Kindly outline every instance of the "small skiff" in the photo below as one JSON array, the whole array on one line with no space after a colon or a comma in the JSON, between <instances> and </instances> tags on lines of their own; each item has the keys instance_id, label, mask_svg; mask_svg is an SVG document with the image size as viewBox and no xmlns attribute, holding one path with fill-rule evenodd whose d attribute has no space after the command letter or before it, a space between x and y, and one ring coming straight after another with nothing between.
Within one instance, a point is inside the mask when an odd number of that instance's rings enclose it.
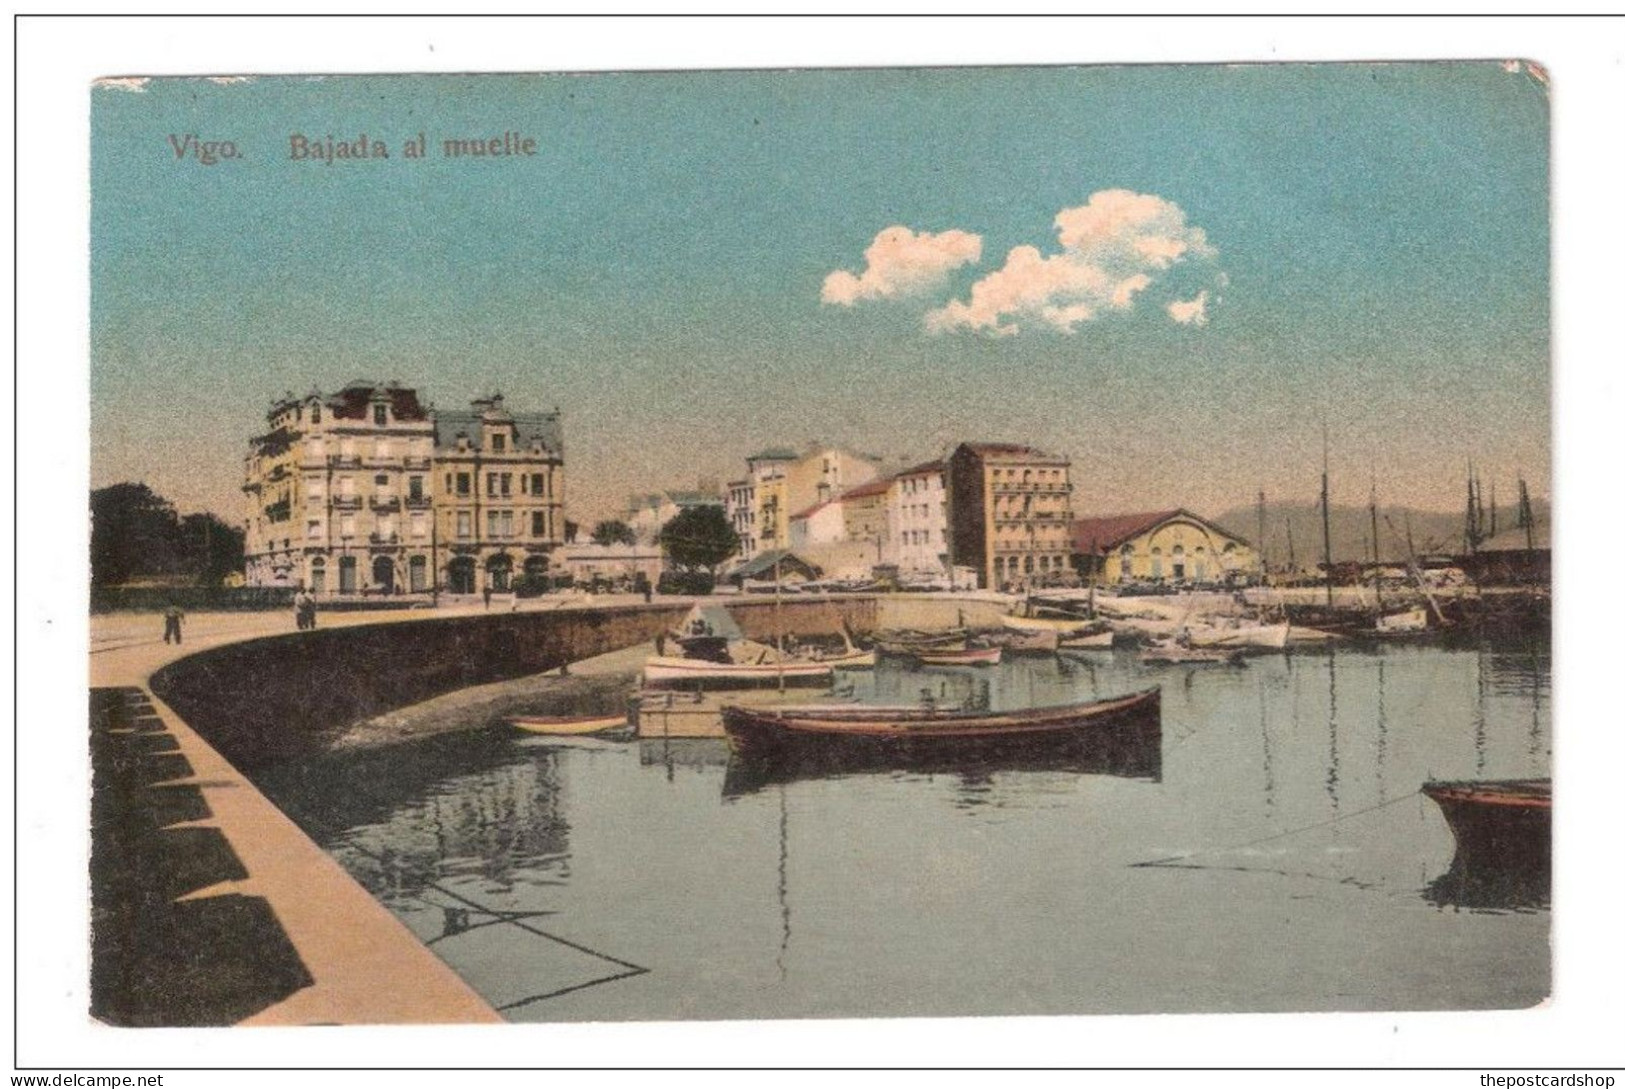
<instances>
[{"instance_id":1,"label":"small skiff","mask_svg":"<svg viewBox=\"0 0 1625 1089\"><path fill-rule=\"evenodd\" d=\"M710 662L692 659L656 656L647 659L643 668L643 682L650 687L702 684L712 687L771 687L783 681L788 684L825 684L832 680L834 667L830 660L820 662L793 660L777 663L744 664Z\"/></svg>"},{"instance_id":2,"label":"small skiff","mask_svg":"<svg viewBox=\"0 0 1625 1089\"><path fill-rule=\"evenodd\" d=\"M914 656L922 665L943 666L988 666L1000 664L1003 649L995 646L943 651L935 650L923 650L915 652Z\"/></svg>"},{"instance_id":3,"label":"small skiff","mask_svg":"<svg viewBox=\"0 0 1625 1089\"><path fill-rule=\"evenodd\" d=\"M628 716L624 712L608 714L579 716L514 716L507 720L509 724L522 731L533 734L552 736L583 736L625 729L628 724Z\"/></svg>"},{"instance_id":4,"label":"small skiff","mask_svg":"<svg viewBox=\"0 0 1625 1089\"><path fill-rule=\"evenodd\" d=\"M1067 619L1007 615L1000 618L1003 625L1008 630L1020 632L1056 632L1063 636L1079 635L1091 632L1099 626L1099 622L1085 618Z\"/></svg>"}]
</instances>

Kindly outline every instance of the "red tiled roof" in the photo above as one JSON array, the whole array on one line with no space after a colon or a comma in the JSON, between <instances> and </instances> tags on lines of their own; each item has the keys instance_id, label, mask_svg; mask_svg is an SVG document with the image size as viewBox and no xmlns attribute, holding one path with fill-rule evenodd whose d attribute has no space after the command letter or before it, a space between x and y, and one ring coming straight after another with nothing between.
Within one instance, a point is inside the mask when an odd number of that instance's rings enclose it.
<instances>
[{"instance_id":1,"label":"red tiled roof","mask_svg":"<svg viewBox=\"0 0 1625 1089\"><path fill-rule=\"evenodd\" d=\"M844 500L885 494L889 489L893 478L885 477L853 488L843 493L839 498Z\"/></svg>"},{"instance_id":2,"label":"red tiled roof","mask_svg":"<svg viewBox=\"0 0 1625 1089\"><path fill-rule=\"evenodd\" d=\"M838 500L823 500L797 513L791 515L791 520L793 521L807 518Z\"/></svg>"},{"instance_id":3,"label":"red tiled roof","mask_svg":"<svg viewBox=\"0 0 1625 1089\"><path fill-rule=\"evenodd\" d=\"M1082 553L1109 551L1124 542L1183 512L1176 509L1073 520L1072 539L1075 552Z\"/></svg>"},{"instance_id":4,"label":"red tiled roof","mask_svg":"<svg viewBox=\"0 0 1625 1089\"><path fill-rule=\"evenodd\" d=\"M898 477L911 476L929 473L942 473L945 469L945 462L939 458L904 470L896 475Z\"/></svg>"}]
</instances>

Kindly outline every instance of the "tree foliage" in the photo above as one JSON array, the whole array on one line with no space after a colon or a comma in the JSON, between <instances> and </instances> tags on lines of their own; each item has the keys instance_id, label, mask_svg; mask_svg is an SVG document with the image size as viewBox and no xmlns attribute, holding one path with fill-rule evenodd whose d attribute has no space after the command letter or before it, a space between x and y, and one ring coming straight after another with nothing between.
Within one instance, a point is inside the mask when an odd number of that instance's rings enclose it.
<instances>
[{"instance_id":1,"label":"tree foliage","mask_svg":"<svg viewBox=\"0 0 1625 1089\"><path fill-rule=\"evenodd\" d=\"M707 505L685 508L661 530L659 541L665 554L672 564L685 569L711 572L740 549L740 539L721 508Z\"/></svg>"},{"instance_id":2,"label":"tree foliage","mask_svg":"<svg viewBox=\"0 0 1625 1089\"><path fill-rule=\"evenodd\" d=\"M636 534L625 522L618 520L599 521L592 532L591 539L595 544L604 545L624 544L631 545L636 543Z\"/></svg>"},{"instance_id":3,"label":"tree foliage","mask_svg":"<svg viewBox=\"0 0 1625 1089\"><path fill-rule=\"evenodd\" d=\"M185 577L205 585L218 585L228 574L242 571L244 563L244 532L208 512L178 516L172 504L142 483L120 483L91 492L91 575L93 586L119 585L141 577Z\"/></svg>"}]
</instances>

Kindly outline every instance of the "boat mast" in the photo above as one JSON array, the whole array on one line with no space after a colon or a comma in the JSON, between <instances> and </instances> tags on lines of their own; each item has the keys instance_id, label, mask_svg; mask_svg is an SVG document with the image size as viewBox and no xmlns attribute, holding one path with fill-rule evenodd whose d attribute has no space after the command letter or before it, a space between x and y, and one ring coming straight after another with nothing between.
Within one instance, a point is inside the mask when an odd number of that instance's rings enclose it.
<instances>
[{"instance_id":1,"label":"boat mast","mask_svg":"<svg viewBox=\"0 0 1625 1089\"><path fill-rule=\"evenodd\" d=\"M1267 581L1268 565L1265 550L1265 492L1260 488L1257 497L1257 536L1256 540L1260 575L1262 580Z\"/></svg>"},{"instance_id":2,"label":"boat mast","mask_svg":"<svg viewBox=\"0 0 1625 1089\"><path fill-rule=\"evenodd\" d=\"M1382 608L1381 584L1382 583L1379 536L1377 514L1377 496L1375 480L1373 476L1369 509L1371 530L1374 591L1378 609Z\"/></svg>"},{"instance_id":3,"label":"boat mast","mask_svg":"<svg viewBox=\"0 0 1625 1089\"><path fill-rule=\"evenodd\" d=\"M1329 608L1333 605L1332 570L1329 518L1329 439L1326 427L1323 422L1323 467L1321 487L1321 508L1323 528L1323 556L1325 571L1326 600Z\"/></svg>"},{"instance_id":4,"label":"boat mast","mask_svg":"<svg viewBox=\"0 0 1625 1089\"><path fill-rule=\"evenodd\" d=\"M1525 531L1527 549L1532 552L1535 548L1534 539L1534 518L1525 480L1520 475L1519 480L1519 521Z\"/></svg>"},{"instance_id":5,"label":"boat mast","mask_svg":"<svg viewBox=\"0 0 1625 1089\"><path fill-rule=\"evenodd\" d=\"M784 671L783 632L780 609L781 595L780 571L783 555L775 558L774 569L774 621L776 652L775 656L778 687L781 697L784 693L786 685Z\"/></svg>"}]
</instances>

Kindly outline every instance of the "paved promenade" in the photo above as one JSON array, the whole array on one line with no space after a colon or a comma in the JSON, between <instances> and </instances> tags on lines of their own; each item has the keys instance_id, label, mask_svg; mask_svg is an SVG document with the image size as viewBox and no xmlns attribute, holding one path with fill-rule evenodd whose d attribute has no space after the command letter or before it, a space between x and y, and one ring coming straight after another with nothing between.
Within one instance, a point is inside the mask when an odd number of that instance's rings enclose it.
<instances>
[{"instance_id":1,"label":"paved promenade","mask_svg":"<svg viewBox=\"0 0 1625 1089\"><path fill-rule=\"evenodd\" d=\"M500 1023L500 1016L211 747L146 687L151 673L186 654L240 640L293 631L293 615L280 612L200 614L187 617L181 646L163 643L161 617L123 614L92 618L90 677L92 688L140 690L164 731L173 736L189 773L163 783L164 787L194 787L207 805L207 817L170 824L168 828L219 829L247 875L189 893L186 900L223 896L264 898L313 982L247 1017L243 1024ZM324 627L424 619L425 611L322 614ZM436 612L436 616L484 613L483 604Z\"/></svg>"}]
</instances>

